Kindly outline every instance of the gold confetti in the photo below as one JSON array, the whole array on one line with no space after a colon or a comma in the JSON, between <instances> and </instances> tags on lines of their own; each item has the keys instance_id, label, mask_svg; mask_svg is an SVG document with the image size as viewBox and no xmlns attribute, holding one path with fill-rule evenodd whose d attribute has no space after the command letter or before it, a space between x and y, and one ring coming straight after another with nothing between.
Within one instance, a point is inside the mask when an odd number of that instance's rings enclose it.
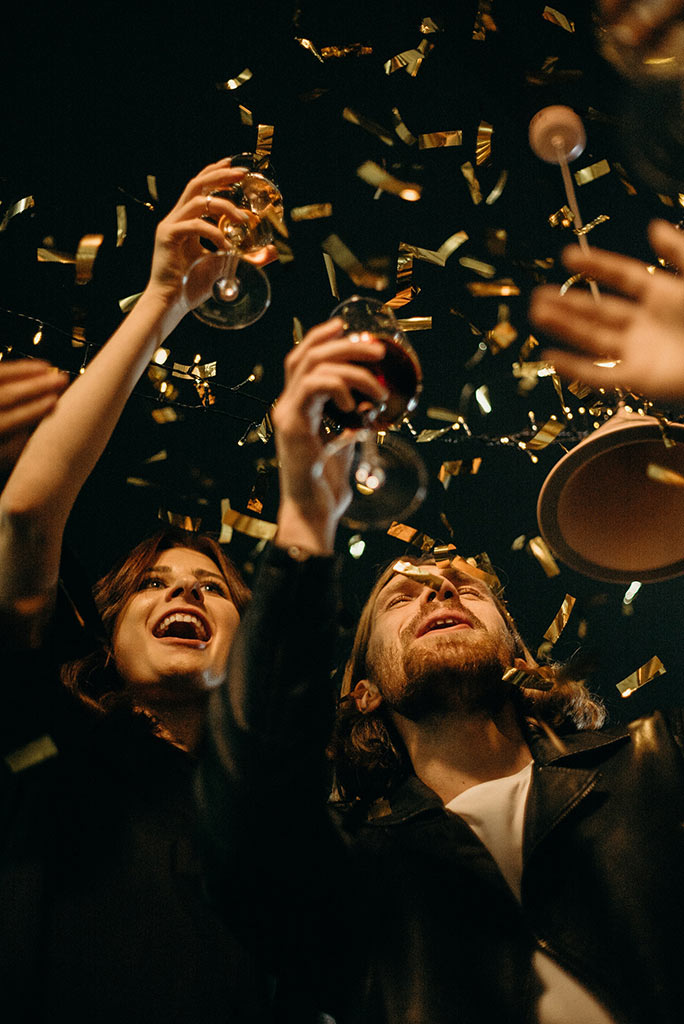
<instances>
[{"instance_id":1,"label":"gold confetti","mask_svg":"<svg viewBox=\"0 0 684 1024\"><path fill-rule=\"evenodd\" d=\"M395 132L404 143L408 145L414 145L417 141L416 137L412 134L403 121L398 109L394 107L391 112L393 125Z\"/></svg>"},{"instance_id":2,"label":"gold confetti","mask_svg":"<svg viewBox=\"0 0 684 1024\"><path fill-rule=\"evenodd\" d=\"M503 169L494 187L485 199L485 205L491 205L498 200L504 189L508 179L508 171Z\"/></svg>"},{"instance_id":3,"label":"gold confetti","mask_svg":"<svg viewBox=\"0 0 684 1024\"><path fill-rule=\"evenodd\" d=\"M274 125L259 124L257 128L257 140L255 150L255 154L257 158L259 171L268 167L272 151L274 132Z\"/></svg>"},{"instance_id":4,"label":"gold confetti","mask_svg":"<svg viewBox=\"0 0 684 1024\"><path fill-rule=\"evenodd\" d=\"M475 173L474 169L471 163L467 161L460 168L463 175L467 182L473 204L477 205L482 202L482 195L480 185Z\"/></svg>"},{"instance_id":5,"label":"gold confetti","mask_svg":"<svg viewBox=\"0 0 684 1024\"><path fill-rule=\"evenodd\" d=\"M605 158L574 173L575 182L580 186L595 180L609 173L611 169L609 163Z\"/></svg>"},{"instance_id":6,"label":"gold confetti","mask_svg":"<svg viewBox=\"0 0 684 1024\"><path fill-rule=\"evenodd\" d=\"M416 201L420 199L422 192L422 188L419 184L402 181L387 172L376 163L372 161L366 161L356 170L357 176L369 184L386 192L394 194L407 201Z\"/></svg>"},{"instance_id":7,"label":"gold confetti","mask_svg":"<svg viewBox=\"0 0 684 1024\"><path fill-rule=\"evenodd\" d=\"M479 166L487 162L491 158L492 143L493 125L483 120L480 123L477 131L476 144L476 165Z\"/></svg>"},{"instance_id":8,"label":"gold confetti","mask_svg":"<svg viewBox=\"0 0 684 1024\"><path fill-rule=\"evenodd\" d=\"M269 540L273 538L277 531L277 524L261 520L248 516L230 508L225 506L222 500L222 525L241 533L255 538Z\"/></svg>"},{"instance_id":9,"label":"gold confetti","mask_svg":"<svg viewBox=\"0 0 684 1024\"><path fill-rule=\"evenodd\" d=\"M249 68L245 68L239 75L224 82L216 83L216 89L231 91L238 88L253 77L253 73Z\"/></svg>"},{"instance_id":10,"label":"gold confetti","mask_svg":"<svg viewBox=\"0 0 684 1024\"><path fill-rule=\"evenodd\" d=\"M394 572L409 579L423 584L427 586L432 590L439 591L444 583L444 579L441 575L431 572L426 568L407 561L398 560L392 567Z\"/></svg>"},{"instance_id":11,"label":"gold confetti","mask_svg":"<svg viewBox=\"0 0 684 1024\"><path fill-rule=\"evenodd\" d=\"M606 214L599 215L590 222L586 224L581 228L573 228L574 232L578 237L587 234L597 226L610 220L610 216Z\"/></svg>"},{"instance_id":12,"label":"gold confetti","mask_svg":"<svg viewBox=\"0 0 684 1024\"><path fill-rule=\"evenodd\" d=\"M617 684L616 687L623 698L629 697L632 693L666 672L666 670L661 661L657 656L653 656L650 660L634 672Z\"/></svg>"},{"instance_id":13,"label":"gold confetti","mask_svg":"<svg viewBox=\"0 0 684 1024\"><path fill-rule=\"evenodd\" d=\"M384 143L389 146L394 146L394 140L384 127L346 106L342 112L343 118L350 123L355 124L377 137Z\"/></svg>"},{"instance_id":14,"label":"gold confetti","mask_svg":"<svg viewBox=\"0 0 684 1024\"><path fill-rule=\"evenodd\" d=\"M399 70L403 69L412 77L416 76L420 68L425 57L433 47L433 44L429 42L425 37L416 48L404 51L396 55L385 62L384 67L385 74L389 75Z\"/></svg>"},{"instance_id":15,"label":"gold confetti","mask_svg":"<svg viewBox=\"0 0 684 1024\"><path fill-rule=\"evenodd\" d=\"M13 774L19 773L44 761L58 756L59 751L53 739L47 734L5 755L3 760Z\"/></svg>"},{"instance_id":16,"label":"gold confetti","mask_svg":"<svg viewBox=\"0 0 684 1024\"><path fill-rule=\"evenodd\" d=\"M324 60L331 59L338 59L353 56L365 56L370 55L374 52L372 46L360 43L354 43L341 46L337 45L321 46L320 51L321 56Z\"/></svg>"},{"instance_id":17,"label":"gold confetti","mask_svg":"<svg viewBox=\"0 0 684 1024\"><path fill-rule=\"evenodd\" d=\"M412 301L419 294L421 289L416 286L411 286L397 292L394 297L383 303L387 308L392 309L400 308Z\"/></svg>"},{"instance_id":18,"label":"gold confetti","mask_svg":"<svg viewBox=\"0 0 684 1024\"><path fill-rule=\"evenodd\" d=\"M148 193L154 202L158 202L158 191L157 186L156 175L148 174L146 178Z\"/></svg>"},{"instance_id":19,"label":"gold confetti","mask_svg":"<svg viewBox=\"0 0 684 1024\"><path fill-rule=\"evenodd\" d=\"M292 331L293 345L295 346L303 340L304 334L302 322L297 316L293 316L293 327Z\"/></svg>"},{"instance_id":20,"label":"gold confetti","mask_svg":"<svg viewBox=\"0 0 684 1024\"><path fill-rule=\"evenodd\" d=\"M331 293L336 299L340 300L340 294L337 280L335 266L332 257L327 252L323 252L323 257L329 282Z\"/></svg>"},{"instance_id":21,"label":"gold confetti","mask_svg":"<svg viewBox=\"0 0 684 1024\"><path fill-rule=\"evenodd\" d=\"M549 216L548 220L550 227L556 227L560 226L564 228L570 227L570 226L574 220L574 214L568 205L564 205L557 211Z\"/></svg>"},{"instance_id":22,"label":"gold confetti","mask_svg":"<svg viewBox=\"0 0 684 1024\"><path fill-rule=\"evenodd\" d=\"M144 478L130 476L126 478L126 482L128 485L140 488L150 487L154 486L151 481Z\"/></svg>"},{"instance_id":23,"label":"gold confetti","mask_svg":"<svg viewBox=\"0 0 684 1024\"><path fill-rule=\"evenodd\" d=\"M539 342L534 335L530 334L521 346L519 354L521 361L525 361L534 350L534 349L539 347ZM545 365L551 366L551 364L546 363Z\"/></svg>"},{"instance_id":24,"label":"gold confetti","mask_svg":"<svg viewBox=\"0 0 684 1024\"><path fill-rule=\"evenodd\" d=\"M465 559L458 555L451 559L450 566L455 569L459 570L483 582L494 591L498 592L502 589L500 581L498 577L494 571L488 556L483 552L478 556L470 557Z\"/></svg>"},{"instance_id":25,"label":"gold confetti","mask_svg":"<svg viewBox=\"0 0 684 1024\"><path fill-rule=\"evenodd\" d=\"M560 27L569 33L575 33L575 27L574 22L570 21L566 16L557 10L549 6L545 6L542 15L544 19Z\"/></svg>"},{"instance_id":26,"label":"gold confetti","mask_svg":"<svg viewBox=\"0 0 684 1024\"><path fill-rule=\"evenodd\" d=\"M243 105L239 104L240 119L242 124L248 126L253 126L253 113L250 109Z\"/></svg>"},{"instance_id":27,"label":"gold confetti","mask_svg":"<svg viewBox=\"0 0 684 1024\"><path fill-rule=\"evenodd\" d=\"M475 475L478 473L482 460L481 456L470 459L451 460L442 463L439 472L438 477L445 490L448 489L449 484L452 477L460 475Z\"/></svg>"},{"instance_id":28,"label":"gold confetti","mask_svg":"<svg viewBox=\"0 0 684 1024\"><path fill-rule=\"evenodd\" d=\"M430 330L432 327L432 315L416 316L397 320L399 328L405 332Z\"/></svg>"},{"instance_id":29,"label":"gold confetti","mask_svg":"<svg viewBox=\"0 0 684 1024\"><path fill-rule=\"evenodd\" d=\"M119 306L122 312L127 313L133 308L142 295L144 293L137 293L119 300Z\"/></svg>"},{"instance_id":30,"label":"gold confetti","mask_svg":"<svg viewBox=\"0 0 684 1024\"><path fill-rule=\"evenodd\" d=\"M540 564L547 577L551 578L560 574L560 570L548 546L541 536L537 536L528 540L526 548Z\"/></svg>"},{"instance_id":31,"label":"gold confetti","mask_svg":"<svg viewBox=\"0 0 684 1024\"><path fill-rule=\"evenodd\" d=\"M63 264L74 264L76 261L74 256L70 254L47 248L39 247L37 250L37 262L55 262Z\"/></svg>"},{"instance_id":32,"label":"gold confetti","mask_svg":"<svg viewBox=\"0 0 684 1024\"><path fill-rule=\"evenodd\" d=\"M27 196L16 202L8 208L0 222L0 231L4 231L11 220L16 216L35 207L35 200L33 196Z\"/></svg>"},{"instance_id":33,"label":"gold confetti","mask_svg":"<svg viewBox=\"0 0 684 1024\"><path fill-rule=\"evenodd\" d=\"M388 286L387 276L364 267L358 259L336 234L330 234L322 243L323 252L329 255L337 266L344 270L357 286L382 291Z\"/></svg>"},{"instance_id":34,"label":"gold confetti","mask_svg":"<svg viewBox=\"0 0 684 1024\"><path fill-rule=\"evenodd\" d=\"M568 384L568 390L577 398L581 400L587 397L592 392L592 388L578 381L573 381Z\"/></svg>"},{"instance_id":35,"label":"gold confetti","mask_svg":"<svg viewBox=\"0 0 684 1024\"><path fill-rule=\"evenodd\" d=\"M424 17L421 22L420 28L421 34L429 34L443 31L434 21L431 17Z\"/></svg>"},{"instance_id":36,"label":"gold confetti","mask_svg":"<svg viewBox=\"0 0 684 1024\"><path fill-rule=\"evenodd\" d=\"M399 252L424 261L443 267L450 256L455 251L468 240L469 236L465 231L459 231L450 236L442 244L438 250L431 250L401 242L399 246Z\"/></svg>"},{"instance_id":37,"label":"gold confetti","mask_svg":"<svg viewBox=\"0 0 684 1024\"><path fill-rule=\"evenodd\" d=\"M544 634L544 639L548 640L551 644L555 643L565 628L575 604L576 600L573 596L566 594L561 606L556 615Z\"/></svg>"},{"instance_id":38,"label":"gold confetti","mask_svg":"<svg viewBox=\"0 0 684 1024\"><path fill-rule=\"evenodd\" d=\"M459 264L477 273L486 278L493 278L496 272L496 268L490 264L472 257L464 256L459 258Z\"/></svg>"},{"instance_id":39,"label":"gold confetti","mask_svg":"<svg viewBox=\"0 0 684 1024\"><path fill-rule=\"evenodd\" d=\"M94 263L100 246L104 240L104 236L99 234L89 234L82 237L78 245L75 262L76 266L76 284L83 285L89 282L92 278Z\"/></svg>"},{"instance_id":40,"label":"gold confetti","mask_svg":"<svg viewBox=\"0 0 684 1024\"><path fill-rule=\"evenodd\" d=\"M144 464L151 464L167 460L168 456L167 450L163 449L148 458L143 460Z\"/></svg>"},{"instance_id":41,"label":"gold confetti","mask_svg":"<svg viewBox=\"0 0 684 1024\"><path fill-rule=\"evenodd\" d=\"M158 511L158 518L163 521L167 522L173 526L191 532L198 532L202 522L201 518L194 517L160 508Z\"/></svg>"},{"instance_id":42,"label":"gold confetti","mask_svg":"<svg viewBox=\"0 0 684 1024\"><path fill-rule=\"evenodd\" d=\"M396 522L393 522L387 530L387 535L411 544L417 547L424 552L428 552L432 550L435 544L435 540L427 535L410 526Z\"/></svg>"},{"instance_id":43,"label":"gold confetti","mask_svg":"<svg viewBox=\"0 0 684 1024\"><path fill-rule=\"evenodd\" d=\"M684 487L684 476L675 471L654 463L649 463L646 470L646 474L648 478L667 485L678 487Z\"/></svg>"},{"instance_id":44,"label":"gold confetti","mask_svg":"<svg viewBox=\"0 0 684 1024\"><path fill-rule=\"evenodd\" d=\"M164 407L152 410L151 414L153 419L159 424L177 421L181 418L179 412L171 406L166 406Z\"/></svg>"},{"instance_id":45,"label":"gold confetti","mask_svg":"<svg viewBox=\"0 0 684 1024\"><path fill-rule=\"evenodd\" d=\"M422 134L418 136L418 149L448 148L462 145L462 141L463 135L462 130L451 130Z\"/></svg>"},{"instance_id":46,"label":"gold confetti","mask_svg":"<svg viewBox=\"0 0 684 1024\"><path fill-rule=\"evenodd\" d=\"M526 443L527 448L533 450L540 450L546 447L555 440L558 435L565 429L566 425L564 421L552 417L552 418L542 425L531 440Z\"/></svg>"},{"instance_id":47,"label":"gold confetti","mask_svg":"<svg viewBox=\"0 0 684 1024\"><path fill-rule=\"evenodd\" d=\"M116 221L117 225L116 238L116 247L122 247L127 236L127 213L125 205L120 204L116 206Z\"/></svg>"},{"instance_id":48,"label":"gold confetti","mask_svg":"<svg viewBox=\"0 0 684 1024\"><path fill-rule=\"evenodd\" d=\"M331 203L318 203L292 208L290 212L290 217L293 222L298 222L331 217L333 213L333 207Z\"/></svg>"},{"instance_id":49,"label":"gold confetti","mask_svg":"<svg viewBox=\"0 0 684 1024\"><path fill-rule=\"evenodd\" d=\"M518 333L516 329L507 318L500 320L492 330L488 332L487 339L490 349L494 354L509 347L518 338Z\"/></svg>"},{"instance_id":50,"label":"gold confetti","mask_svg":"<svg viewBox=\"0 0 684 1024\"><path fill-rule=\"evenodd\" d=\"M489 282L482 281L468 282L465 286L473 296L480 297L505 296L520 295L520 289L511 279L507 278Z\"/></svg>"}]
</instances>

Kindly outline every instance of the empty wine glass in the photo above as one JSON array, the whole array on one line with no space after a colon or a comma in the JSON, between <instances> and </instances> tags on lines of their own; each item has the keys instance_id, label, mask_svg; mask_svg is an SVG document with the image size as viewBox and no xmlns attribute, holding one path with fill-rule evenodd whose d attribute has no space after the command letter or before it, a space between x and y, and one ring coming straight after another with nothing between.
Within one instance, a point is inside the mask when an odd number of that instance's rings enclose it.
<instances>
[{"instance_id":1,"label":"empty wine glass","mask_svg":"<svg viewBox=\"0 0 684 1024\"><path fill-rule=\"evenodd\" d=\"M383 343L385 351L380 361L360 363L387 388L388 396L385 402L375 405L365 396L359 394L355 411L343 412L330 400L324 408L323 430L328 436L337 435L347 428L355 429L357 444L351 471L353 498L343 518L345 524L356 529L386 527L398 516L408 516L422 503L427 491L427 474L424 464L412 447L388 431L416 407L422 387L422 370L416 353L398 324L392 311L375 298L353 296L340 304L332 311L331 318L339 317L343 322L343 333L351 339L362 341L376 340ZM325 446L323 460L349 444L348 438L333 437ZM323 462L317 469L322 472Z\"/></svg>"},{"instance_id":2,"label":"empty wine glass","mask_svg":"<svg viewBox=\"0 0 684 1024\"><path fill-rule=\"evenodd\" d=\"M206 252L191 265L183 281L186 294L195 294L210 280L211 293L207 299L192 310L193 314L205 324L222 329L240 329L253 323L262 316L270 304L271 292L267 274L245 256L262 250L273 242L275 232L283 228L283 198L272 178L272 172L264 167L265 161L250 153L231 156L231 167L247 167L247 174L239 181L209 194L207 202L208 214L212 195L226 198L248 214L247 220L236 222L222 215L217 226L225 233L226 247L215 252Z\"/></svg>"}]
</instances>

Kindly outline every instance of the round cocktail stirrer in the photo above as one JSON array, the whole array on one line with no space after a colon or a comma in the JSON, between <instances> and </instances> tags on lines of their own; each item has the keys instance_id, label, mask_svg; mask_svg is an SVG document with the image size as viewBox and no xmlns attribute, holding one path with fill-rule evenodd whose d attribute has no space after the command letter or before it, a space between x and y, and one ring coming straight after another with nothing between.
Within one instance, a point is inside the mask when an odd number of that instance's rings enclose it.
<instances>
[{"instance_id":1,"label":"round cocktail stirrer","mask_svg":"<svg viewBox=\"0 0 684 1024\"><path fill-rule=\"evenodd\" d=\"M531 148L538 157L546 162L559 164L569 207L574 217L576 235L580 246L584 252L589 252L589 246L586 236L582 231L583 225L568 164L583 152L586 144L586 136L582 122L578 115L568 106L554 105L541 109L532 119L529 126L529 140ZM595 281L589 279L588 283L595 301L600 301L600 293Z\"/></svg>"}]
</instances>

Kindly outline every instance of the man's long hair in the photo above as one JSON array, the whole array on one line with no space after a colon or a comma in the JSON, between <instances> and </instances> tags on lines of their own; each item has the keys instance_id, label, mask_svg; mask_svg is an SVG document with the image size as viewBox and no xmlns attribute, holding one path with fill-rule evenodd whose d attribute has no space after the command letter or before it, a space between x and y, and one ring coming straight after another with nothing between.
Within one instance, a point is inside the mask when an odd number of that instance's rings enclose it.
<instances>
[{"instance_id":1,"label":"man's long hair","mask_svg":"<svg viewBox=\"0 0 684 1024\"><path fill-rule=\"evenodd\" d=\"M98 581L93 590L94 599L103 624L106 641L89 654L62 667L61 674L64 684L86 702L107 709L118 706L126 686L117 673L113 656L112 641L118 620L129 600L138 589L143 578L162 552L177 547L189 548L206 556L215 562L224 579L235 607L241 616L247 605L251 595L239 572L214 538L173 527L161 530L138 544Z\"/></svg>"},{"instance_id":2,"label":"man's long hair","mask_svg":"<svg viewBox=\"0 0 684 1024\"><path fill-rule=\"evenodd\" d=\"M362 611L349 658L345 667L335 723L327 754L334 765L336 793L342 800L371 802L388 795L395 785L412 772L409 757L383 701L375 711L363 713L358 710L352 693L358 681L369 677L367 655L377 598L394 573L394 560L379 576ZM521 716L546 731L558 733L600 728L607 717L603 704L590 693L585 683L573 677L568 667L558 663L536 664L521 638L516 625L501 597L491 591L492 597L514 642L514 657L524 659L532 668L526 670L530 683L538 682L549 689L537 689L523 685L511 688L511 695ZM415 564L431 560L424 557L407 559Z\"/></svg>"}]
</instances>

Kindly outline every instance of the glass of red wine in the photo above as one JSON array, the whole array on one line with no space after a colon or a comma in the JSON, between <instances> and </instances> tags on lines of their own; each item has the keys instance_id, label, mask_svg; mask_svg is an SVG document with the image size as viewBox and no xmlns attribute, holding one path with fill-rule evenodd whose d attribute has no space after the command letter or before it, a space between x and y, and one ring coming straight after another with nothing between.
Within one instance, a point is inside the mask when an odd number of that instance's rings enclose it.
<instances>
[{"instance_id":1,"label":"glass of red wine","mask_svg":"<svg viewBox=\"0 0 684 1024\"><path fill-rule=\"evenodd\" d=\"M423 462L411 446L397 436L395 431L409 413L416 408L422 388L422 371L417 354L401 329L392 311L376 298L355 295L341 303L332 311L331 318L342 318L344 334L354 341L379 340L385 345L384 356L375 363L361 362L387 389L388 397L383 404L375 404L362 394L358 394L356 408L350 412L343 412L331 401L324 408L323 430L334 438L326 444L325 457L349 445L348 436L335 437L350 428L355 431L356 448L352 468L352 500L343 518L345 524L355 529L384 528L399 516L408 516L422 503L427 491L427 473Z\"/></svg>"},{"instance_id":2,"label":"glass of red wine","mask_svg":"<svg viewBox=\"0 0 684 1024\"><path fill-rule=\"evenodd\" d=\"M262 316L270 304L271 293L268 278L264 271L246 258L272 243L275 233L283 222L283 197L273 179L272 170L264 166L265 161L252 152L231 156L231 167L247 167L248 173L241 180L223 189L211 191L210 195L228 199L248 214L248 221L238 223L223 215L218 222L218 227L224 232L226 243L224 249L205 253L191 265L183 282L186 295L192 304L190 297L209 288L210 295L192 310L193 314L205 324L222 329L240 329L253 323Z\"/></svg>"}]
</instances>

